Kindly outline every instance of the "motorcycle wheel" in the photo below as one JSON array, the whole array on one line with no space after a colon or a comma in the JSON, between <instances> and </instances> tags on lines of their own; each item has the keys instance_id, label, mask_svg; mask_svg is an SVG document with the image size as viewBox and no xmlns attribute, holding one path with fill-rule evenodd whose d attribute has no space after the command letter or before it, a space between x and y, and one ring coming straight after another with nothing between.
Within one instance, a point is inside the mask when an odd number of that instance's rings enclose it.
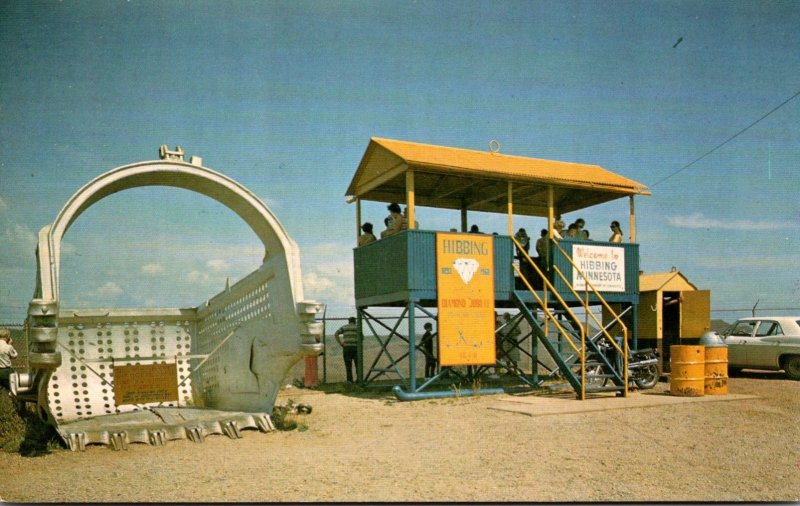
<instances>
[{"instance_id":1,"label":"motorcycle wheel","mask_svg":"<svg viewBox=\"0 0 800 506\"><path fill-rule=\"evenodd\" d=\"M608 381L608 378L598 377L604 373L603 365L599 364L594 364L592 365L588 365L586 369L586 373L589 379L586 386L593 387L605 387Z\"/></svg>"},{"instance_id":2,"label":"motorcycle wheel","mask_svg":"<svg viewBox=\"0 0 800 506\"><path fill-rule=\"evenodd\" d=\"M645 368L644 368L637 372L637 375L634 381L638 389L652 389L659 382L660 372L658 364L654 364ZM657 358L653 355L648 355L646 359Z\"/></svg>"}]
</instances>

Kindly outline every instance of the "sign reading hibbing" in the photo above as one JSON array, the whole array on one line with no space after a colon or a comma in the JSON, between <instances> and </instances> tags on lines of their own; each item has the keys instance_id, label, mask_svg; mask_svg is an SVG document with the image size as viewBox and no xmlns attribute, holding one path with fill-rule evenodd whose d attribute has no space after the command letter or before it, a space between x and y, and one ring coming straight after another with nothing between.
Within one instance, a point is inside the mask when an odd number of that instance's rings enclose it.
<instances>
[{"instance_id":1,"label":"sign reading hibbing","mask_svg":"<svg viewBox=\"0 0 800 506\"><path fill-rule=\"evenodd\" d=\"M437 269L439 360L441 366L492 365L496 362L494 302L494 260L493 237L478 234L436 233Z\"/></svg>"}]
</instances>

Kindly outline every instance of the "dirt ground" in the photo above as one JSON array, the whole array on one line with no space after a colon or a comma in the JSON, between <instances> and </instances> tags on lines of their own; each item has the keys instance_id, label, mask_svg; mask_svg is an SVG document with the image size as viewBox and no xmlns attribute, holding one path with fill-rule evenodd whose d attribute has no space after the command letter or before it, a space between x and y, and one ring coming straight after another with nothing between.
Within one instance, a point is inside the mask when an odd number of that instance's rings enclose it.
<instances>
[{"instance_id":1,"label":"dirt ground","mask_svg":"<svg viewBox=\"0 0 800 506\"><path fill-rule=\"evenodd\" d=\"M730 380L730 393L756 395L756 399L693 403L581 413L534 416L490 409L501 397L487 396L400 402L390 394L336 393L296 390L281 395L279 405L290 399L312 405L313 413L297 417L303 431L261 433L247 430L239 441L211 435L201 445L187 440L170 442L163 448L132 444L128 451L115 452L103 446L91 446L83 453L59 451L35 459L0 453L0 498L10 502L341 501L573 501L797 501L800 497L800 382L787 381L781 373L745 373ZM657 390L668 390L667 383L659 383Z\"/></svg>"}]
</instances>

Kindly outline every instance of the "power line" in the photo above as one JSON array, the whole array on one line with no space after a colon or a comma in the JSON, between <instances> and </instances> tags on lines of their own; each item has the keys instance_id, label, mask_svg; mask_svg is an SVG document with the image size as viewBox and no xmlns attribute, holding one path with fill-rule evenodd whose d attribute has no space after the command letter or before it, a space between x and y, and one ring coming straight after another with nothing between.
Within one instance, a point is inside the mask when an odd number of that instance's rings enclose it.
<instances>
[{"instance_id":1,"label":"power line","mask_svg":"<svg viewBox=\"0 0 800 506\"><path fill-rule=\"evenodd\" d=\"M741 309L711 309L710 312L751 312L753 308L743 308ZM796 311L800 310L800 308L759 308L758 311Z\"/></svg>"},{"instance_id":2,"label":"power line","mask_svg":"<svg viewBox=\"0 0 800 506\"><path fill-rule=\"evenodd\" d=\"M785 105L795 98L800 95L800 90L793 95L749 125L724 141L715 147L688 164L666 176L649 186L653 187L674 176L693 165L714 152L723 146L748 130Z\"/></svg>"}]
</instances>

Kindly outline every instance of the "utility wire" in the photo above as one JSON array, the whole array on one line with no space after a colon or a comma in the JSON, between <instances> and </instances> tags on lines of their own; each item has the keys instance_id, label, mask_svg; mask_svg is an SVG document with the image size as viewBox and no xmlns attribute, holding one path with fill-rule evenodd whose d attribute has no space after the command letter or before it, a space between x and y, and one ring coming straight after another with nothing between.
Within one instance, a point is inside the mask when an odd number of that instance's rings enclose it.
<instances>
[{"instance_id":1,"label":"utility wire","mask_svg":"<svg viewBox=\"0 0 800 506\"><path fill-rule=\"evenodd\" d=\"M715 147L688 164L664 177L651 185L649 187L653 187L674 176L688 168L714 152L723 146L748 130L797 97L800 96L800 90L777 106L746 127L724 141Z\"/></svg>"}]
</instances>

